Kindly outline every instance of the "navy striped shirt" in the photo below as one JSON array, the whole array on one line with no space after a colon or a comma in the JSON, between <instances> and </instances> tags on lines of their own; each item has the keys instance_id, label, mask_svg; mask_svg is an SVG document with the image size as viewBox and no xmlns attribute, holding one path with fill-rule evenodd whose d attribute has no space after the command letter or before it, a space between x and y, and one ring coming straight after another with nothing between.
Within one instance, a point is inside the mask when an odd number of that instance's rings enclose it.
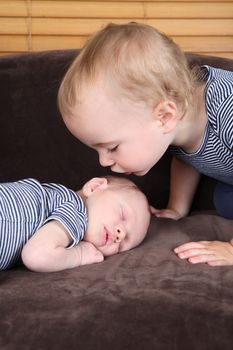
<instances>
[{"instance_id":1,"label":"navy striped shirt","mask_svg":"<svg viewBox=\"0 0 233 350\"><path fill-rule=\"evenodd\" d=\"M42 184L34 179L25 179L17 182L5 183L0 184L0 270L4 270L17 264L21 263L21 252L23 247L36 231L46 223L51 220L56 220L63 224L72 238L72 242L69 248L79 243L83 238L87 225L87 211L83 201L80 196L73 191L60 184Z\"/></svg>"},{"instance_id":2,"label":"navy striped shirt","mask_svg":"<svg viewBox=\"0 0 233 350\"><path fill-rule=\"evenodd\" d=\"M207 66L202 66L203 75L203 79L206 83L205 90L205 100L207 119L207 123L202 143L198 150L196 152L190 153L185 152L182 148L170 146L169 149L173 155L190 164L201 173L226 183L233 185L233 72Z\"/></svg>"}]
</instances>

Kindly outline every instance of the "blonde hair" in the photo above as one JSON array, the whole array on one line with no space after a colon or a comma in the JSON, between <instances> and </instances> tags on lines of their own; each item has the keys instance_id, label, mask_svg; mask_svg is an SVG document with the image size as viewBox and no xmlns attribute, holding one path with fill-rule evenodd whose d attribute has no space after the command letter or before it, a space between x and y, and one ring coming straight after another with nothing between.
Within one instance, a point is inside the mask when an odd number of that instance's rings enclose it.
<instances>
[{"instance_id":1,"label":"blonde hair","mask_svg":"<svg viewBox=\"0 0 233 350\"><path fill-rule=\"evenodd\" d=\"M88 84L92 84L100 77L110 82L110 87L115 88L117 93L135 102L143 102L147 105L152 107L162 100L169 98L178 103L184 112L192 99L192 95L195 84L195 77L189 68L185 55L181 50L169 37L148 25L133 22L120 25L110 24L95 34L87 43L81 51L70 67L63 80L58 93L58 101L60 110L63 117L71 114L74 107L79 100L84 88L88 88Z\"/></svg>"}]
</instances>

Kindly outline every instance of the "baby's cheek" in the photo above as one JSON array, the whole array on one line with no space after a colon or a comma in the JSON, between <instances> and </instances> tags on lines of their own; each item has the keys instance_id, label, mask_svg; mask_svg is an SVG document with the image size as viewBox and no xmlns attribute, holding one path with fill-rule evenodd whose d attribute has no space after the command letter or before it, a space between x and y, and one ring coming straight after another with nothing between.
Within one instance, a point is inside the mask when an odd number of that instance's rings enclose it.
<instances>
[{"instance_id":1,"label":"baby's cheek","mask_svg":"<svg viewBox=\"0 0 233 350\"><path fill-rule=\"evenodd\" d=\"M122 252L126 251L131 249L133 247L128 246L130 245L125 242L122 242L120 245L119 249L119 253Z\"/></svg>"}]
</instances>

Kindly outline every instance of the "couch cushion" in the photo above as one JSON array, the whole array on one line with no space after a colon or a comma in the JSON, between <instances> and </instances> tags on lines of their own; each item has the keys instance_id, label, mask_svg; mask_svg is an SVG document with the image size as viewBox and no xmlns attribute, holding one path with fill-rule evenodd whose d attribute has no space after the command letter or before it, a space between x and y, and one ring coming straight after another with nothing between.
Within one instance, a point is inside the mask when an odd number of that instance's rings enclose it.
<instances>
[{"instance_id":1,"label":"couch cushion","mask_svg":"<svg viewBox=\"0 0 233 350\"><path fill-rule=\"evenodd\" d=\"M1 302L0 337L0 348L9 350L18 349L76 349L101 350L106 349L117 350L121 349L134 350L148 349L165 350L171 349L180 350L207 350L232 349L233 335L233 308L232 304L233 292L232 286L233 278L233 267L210 267L206 264L192 265L177 258L172 250L178 244L195 239L218 239L222 233L227 241L232 235L232 221L212 215L196 215L176 221L165 219L153 219L146 240L138 247L131 251L107 258L103 263L78 268L56 273L33 273L22 267L0 273L0 298Z\"/></svg>"}]
</instances>

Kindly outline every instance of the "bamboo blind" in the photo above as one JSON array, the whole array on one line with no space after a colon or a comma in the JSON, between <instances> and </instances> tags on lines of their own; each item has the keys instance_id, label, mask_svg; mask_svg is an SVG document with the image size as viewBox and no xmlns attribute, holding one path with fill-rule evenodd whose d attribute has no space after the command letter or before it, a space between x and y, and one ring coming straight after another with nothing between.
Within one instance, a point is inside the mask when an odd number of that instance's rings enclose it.
<instances>
[{"instance_id":1,"label":"bamboo blind","mask_svg":"<svg viewBox=\"0 0 233 350\"><path fill-rule=\"evenodd\" d=\"M156 27L170 36L186 51L219 56L233 58L233 0L207 0L203 1L197 0L152 0L148 1L130 0L107 0L99 1L95 0L75 1L47 0L0 0L0 54L5 54L32 51L81 47L92 33L110 22L121 23L132 21L144 22Z\"/></svg>"}]
</instances>

